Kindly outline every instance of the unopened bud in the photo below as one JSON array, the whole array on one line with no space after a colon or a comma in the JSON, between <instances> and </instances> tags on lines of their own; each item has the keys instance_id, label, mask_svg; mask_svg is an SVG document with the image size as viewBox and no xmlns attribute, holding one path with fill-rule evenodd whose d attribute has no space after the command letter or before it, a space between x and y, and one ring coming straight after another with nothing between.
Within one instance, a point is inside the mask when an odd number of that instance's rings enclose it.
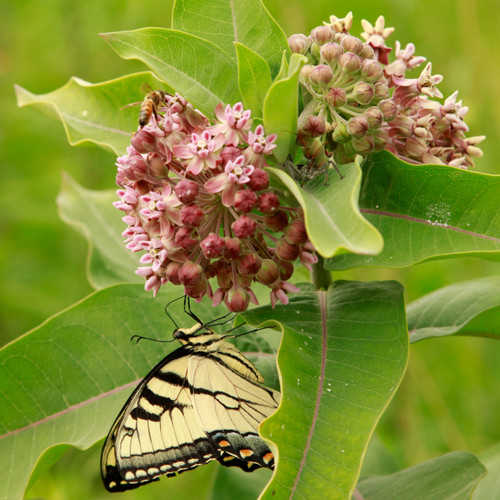
<instances>
[{"instance_id":1,"label":"unopened bud","mask_svg":"<svg viewBox=\"0 0 500 500\"><path fill-rule=\"evenodd\" d=\"M300 253L300 249L299 245L289 243L283 236L276 244L276 256L285 261L289 261L291 262L297 259Z\"/></svg>"},{"instance_id":2,"label":"unopened bud","mask_svg":"<svg viewBox=\"0 0 500 500\"><path fill-rule=\"evenodd\" d=\"M204 219L205 215L202 209L194 204L184 206L181 210L181 221L184 226L191 227L198 227Z\"/></svg>"},{"instance_id":3,"label":"unopened bud","mask_svg":"<svg viewBox=\"0 0 500 500\"><path fill-rule=\"evenodd\" d=\"M203 240L200 244L201 249L205 257L209 259L221 257L223 255L225 247L225 240L219 236L212 232L206 237Z\"/></svg>"},{"instance_id":4,"label":"unopened bud","mask_svg":"<svg viewBox=\"0 0 500 500\"><path fill-rule=\"evenodd\" d=\"M240 287L236 288L233 287L226 293L224 298L224 302L226 306L230 312L238 312L245 311L249 305L250 297L248 293L244 289Z\"/></svg>"},{"instance_id":5,"label":"unopened bud","mask_svg":"<svg viewBox=\"0 0 500 500\"><path fill-rule=\"evenodd\" d=\"M269 228L277 232L281 231L288 223L288 216L286 212L282 210L280 210L272 216L267 215L264 222L267 228Z\"/></svg>"},{"instance_id":6,"label":"unopened bud","mask_svg":"<svg viewBox=\"0 0 500 500\"><path fill-rule=\"evenodd\" d=\"M180 280L179 279L178 274L182 266L182 264L177 262L171 262L166 266L165 276L168 280L170 282L175 285L177 285L181 284Z\"/></svg>"},{"instance_id":7,"label":"unopened bud","mask_svg":"<svg viewBox=\"0 0 500 500\"><path fill-rule=\"evenodd\" d=\"M375 81L379 79L383 74L382 68L378 62L372 59L363 59L361 66L361 79L368 81Z\"/></svg>"},{"instance_id":8,"label":"unopened bud","mask_svg":"<svg viewBox=\"0 0 500 500\"><path fill-rule=\"evenodd\" d=\"M300 132L304 135L304 134L311 137L315 137L320 136L324 134L326 130L326 125L325 120L321 117L314 115L308 115L307 119L301 128Z\"/></svg>"},{"instance_id":9,"label":"unopened bud","mask_svg":"<svg viewBox=\"0 0 500 500\"><path fill-rule=\"evenodd\" d=\"M360 154L364 156L373 151L374 147L374 141L371 135L368 134L361 138L353 138L351 142L352 149L355 153Z\"/></svg>"},{"instance_id":10,"label":"unopened bud","mask_svg":"<svg viewBox=\"0 0 500 500\"><path fill-rule=\"evenodd\" d=\"M326 26L318 26L311 31L310 38L319 45L323 45L334 40L335 36L335 32L330 27Z\"/></svg>"},{"instance_id":11,"label":"unopened bud","mask_svg":"<svg viewBox=\"0 0 500 500\"><path fill-rule=\"evenodd\" d=\"M304 54L306 53L310 46L310 38L303 34L294 34L288 39L288 43L290 48L293 53Z\"/></svg>"},{"instance_id":12,"label":"unopened bud","mask_svg":"<svg viewBox=\"0 0 500 500\"><path fill-rule=\"evenodd\" d=\"M330 87L327 92L324 99L330 108L339 108L345 105L347 101L346 92L344 88L338 87Z\"/></svg>"},{"instance_id":13,"label":"unopened bud","mask_svg":"<svg viewBox=\"0 0 500 500\"><path fill-rule=\"evenodd\" d=\"M345 72L351 73L353 74L359 71L361 64L360 58L357 55L350 52L346 52L339 57L338 62L340 68Z\"/></svg>"},{"instance_id":14,"label":"unopened bud","mask_svg":"<svg viewBox=\"0 0 500 500\"><path fill-rule=\"evenodd\" d=\"M150 170L151 175L157 179L161 180L166 178L168 175L168 169L163 161L159 156L155 156L149 160Z\"/></svg>"},{"instance_id":15,"label":"unopened bud","mask_svg":"<svg viewBox=\"0 0 500 500\"><path fill-rule=\"evenodd\" d=\"M248 238L252 236L256 230L257 224L255 220L245 215L240 217L235 221L231 225L234 235L238 238Z\"/></svg>"},{"instance_id":16,"label":"unopened bud","mask_svg":"<svg viewBox=\"0 0 500 500\"><path fill-rule=\"evenodd\" d=\"M374 95L374 91L371 85L364 81L360 81L355 84L352 92L350 97L354 99L357 102L362 105L366 105L370 103Z\"/></svg>"},{"instance_id":17,"label":"unopened bud","mask_svg":"<svg viewBox=\"0 0 500 500\"><path fill-rule=\"evenodd\" d=\"M155 150L156 146L156 137L143 128L134 134L131 140L131 144L135 149L139 153L148 153Z\"/></svg>"},{"instance_id":18,"label":"unopened bud","mask_svg":"<svg viewBox=\"0 0 500 500\"><path fill-rule=\"evenodd\" d=\"M382 113L385 121L393 121L396 116L398 112L398 108L396 103L391 99L386 99L378 103L378 106Z\"/></svg>"},{"instance_id":19,"label":"unopened bud","mask_svg":"<svg viewBox=\"0 0 500 500\"><path fill-rule=\"evenodd\" d=\"M191 180L183 179L175 186L174 191L177 197L183 204L187 205L193 203L198 194L199 188L199 184Z\"/></svg>"},{"instance_id":20,"label":"unopened bud","mask_svg":"<svg viewBox=\"0 0 500 500\"><path fill-rule=\"evenodd\" d=\"M323 45L320 49L320 53L321 57L325 62L330 63L337 60L345 52L339 44L332 42Z\"/></svg>"},{"instance_id":21,"label":"unopened bud","mask_svg":"<svg viewBox=\"0 0 500 500\"><path fill-rule=\"evenodd\" d=\"M280 273L279 266L273 260L269 259L264 259L260 268L256 275L256 279L261 283L268 286L274 284L280 277Z\"/></svg>"},{"instance_id":22,"label":"unopened bud","mask_svg":"<svg viewBox=\"0 0 500 500\"><path fill-rule=\"evenodd\" d=\"M331 68L327 65L322 64L316 66L311 72L309 76L310 81L318 85L323 86L327 86L330 81L331 81L333 77L333 73Z\"/></svg>"},{"instance_id":23,"label":"unopened bud","mask_svg":"<svg viewBox=\"0 0 500 500\"><path fill-rule=\"evenodd\" d=\"M295 219L285 228L284 233L286 239L289 243L302 245L307 241L308 237L306 230L305 224L303 220Z\"/></svg>"},{"instance_id":24,"label":"unopened bud","mask_svg":"<svg viewBox=\"0 0 500 500\"><path fill-rule=\"evenodd\" d=\"M350 135L348 130L346 124L342 123L337 125L332 133L331 137L334 142L344 143L348 141L350 139Z\"/></svg>"},{"instance_id":25,"label":"unopened bud","mask_svg":"<svg viewBox=\"0 0 500 500\"><path fill-rule=\"evenodd\" d=\"M179 280L183 285L188 286L193 286L198 285L202 281L203 277L202 269L200 265L193 262L185 262L182 266L178 273Z\"/></svg>"},{"instance_id":26,"label":"unopened bud","mask_svg":"<svg viewBox=\"0 0 500 500\"><path fill-rule=\"evenodd\" d=\"M362 52L364 44L361 40L351 35L347 35L342 38L340 45L347 52L351 52L355 54L359 54Z\"/></svg>"},{"instance_id":27,"label":"unopened bud","mask_svg":"<svg viewBox=\"0 0 500 500\"><path fill-rule=\"evenodd\" d=\"M360 54L360 56L366 59L373 59L374 57L374 51L372 47L368 44L365 43L362 50Z\"/></svg>"},{"instance_id":28,"label":"unopened bud","mask_svg":"<svg viewBox=\"0 0 500 500\"><path fill-rule=\"evenodd\" d=\"M374 83L374 96L377 101L381 101L390 97L389 88L387 84L383 81L378 81Z\"/></svg>"},{"instance_id":29,"label":"unopened bud","mask_svg":"<svg viewBox=\"0 0 500 500\"><path fill-rule=\"evenodd\" d=\"M369 128L374 129L380 127L383 121L383 117L382 113L378 107L374 106L369 108L364 112L362 116L363 116L367 119Z\"/></svg>"},{"instance_id":30,"label":"unopened bud","mask_svg":"<svg viewBox=\"0 0 500 500\"><path fill-rule=\"evenodd\" d=\"M250 181L245 185L253 191L260 191L267 188L269 185L269 176L266 171L260 168L255 168L254 172L250 175Z\"/></svg>"},{"instance_id":31,"label":"unopened bud","mask_svg":"<svg viewBox=\"0 0 500 500\"><path fill-rule=\"evenodd\" d=\"M241 274L247 275L251 274L252 275L256 274L259 270L261 266L262 262L261 258L257 255L252 253L246 253L241 259L238 265L238 269Z\"/></svg>"},{"instance_id":32,"label":"unopened bud","mask_svg":"<svg viewBox=\"0 0 500 500\"><path fill-rule=\"evenodd\" d=\"M235 260L239 258L241 253L241 241L237 238L226 238L225 241L224 255L225 259L230 261Z\"/></svg>"},{"instance_id":33,"label":"unopened bud","mask_svg":"<svg viewBox=\"0 0 500 500\"><path fill-rule=\"evenodd\" d=\"M374 150L379 151L385 149L385 148L389 141L389 136L387 131L383 129L379 128L372 131L371 134L374 140Z\"/></svg>"},{"instance_id":34,"label":"unopened bud","mask_svg":"<svg viewBox=\"0 0 500 500\"><path fill-rule=\"evenodd\" d=\"M273 192L264 192L259 197L259 209L263 214L268 215L273 215L278 209L280 205L278 196Z\"/></svg>"},{"instance_id":35,"label":"unopened bud","mask_svg":"<svg viewBox=\"0 0 500 500\"><path fill-rule=\"evenodd\" d=\"M234 206L237 211L241 213L248 213L252 211L256 207L258 203L258 198L255 192L249 189L244 189L236 192L234 199Z\"/></svg>"},{"instance_id":36,"label":"unopened bud","mask_svg":"<svg viewBox=\"0 0 500 500\"><path fill-rule=\"evenodd\" d=\"M369 128L367 119L362 116L356 116L349 119L347 123L347 129L350 135L355 138L360 138L365 135Z\"/></svg>"}]
</instances>

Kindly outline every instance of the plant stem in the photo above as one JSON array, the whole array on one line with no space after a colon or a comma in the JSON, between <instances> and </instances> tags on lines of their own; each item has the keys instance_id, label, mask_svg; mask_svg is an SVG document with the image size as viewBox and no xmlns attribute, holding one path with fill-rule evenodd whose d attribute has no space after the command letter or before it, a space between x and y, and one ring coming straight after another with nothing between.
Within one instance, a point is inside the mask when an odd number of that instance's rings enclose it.
<instances>
[{"instance_id":1,"label":"plant stem","mask_svg":"<svg viewBox=\"0 0 500 500\"><path fill-rule=\"evenodd\" d=\"M332 282L332 275L330 271L324 268L324 259L318 255L318 262L313 265L313 269L311 275L311 280L315 287L319 290L323 289L326 290L328 289Z\"/></svg>"}]
</instances>

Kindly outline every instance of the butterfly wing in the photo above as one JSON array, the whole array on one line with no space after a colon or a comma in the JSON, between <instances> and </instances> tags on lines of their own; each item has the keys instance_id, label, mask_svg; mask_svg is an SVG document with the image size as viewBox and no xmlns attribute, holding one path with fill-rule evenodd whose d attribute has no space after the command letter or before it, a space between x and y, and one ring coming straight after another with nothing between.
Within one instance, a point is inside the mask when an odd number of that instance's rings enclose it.
<instances>
[{"instance_id":1,"label":"butterfly wing","mask_svg":"<svg viewBox=\"0 0 500 500\"><path fill-rule=\"evenodd\" d=\"M181 347L156 366L136 389L127 402L115 422L104 445L101 460L101 469L104 485L110 491L124 491L158 479L162 475L171 476L204 464L220 457L221 452L207 436L202 427L192 404L190 385L187 378L189 351Z\"/></svg>"},{"instance_id":2,"label":"butterfly wing","mask_svg":"<svg viewBox=\"0 0 500 500\"><path fill-rule=\"evenodd\" d=\"M274 468L274 457L267 444L258 434L258 427L261 421L273 413L279 404L280 393L250 380L234 369L235 357L231 357L233 369L224 361L224 356L216 355L193 356L189 359L188 377L194 390L192 397L192 402L205 433L215 446L222 450L222 455L217 459L225 466L237 466L247 471L261 467ZM242 369L247 370L247 359Z\"/></svg>"}]
</instances>

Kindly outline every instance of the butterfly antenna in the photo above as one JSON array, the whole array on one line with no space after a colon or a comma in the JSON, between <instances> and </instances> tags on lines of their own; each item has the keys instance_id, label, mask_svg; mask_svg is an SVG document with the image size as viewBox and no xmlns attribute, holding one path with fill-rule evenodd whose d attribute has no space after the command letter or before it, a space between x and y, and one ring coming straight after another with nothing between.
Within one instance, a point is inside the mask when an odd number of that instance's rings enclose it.
<instances>
[{"instance_id":1,"label":"butterfly antenna","mask_svg":"<svg viewBox=\"0 0 500 500\"><path fill-rule=\"evenodd\" d=\"M193 312L191 308L191 304L189 296L185 295L184 298L184 309L185 313L189 316L197 323L204 326L204 324L200 318Z\"/></svg>"},{"instance_id":2,"label":"butterfly antenna","mask_svg":"<svg viewBox=\"0 0 500 500\"><path fill-rule=\"evenodd\" d=\"M218 326L223 325L233 320L237 315L237 313L234 314L230 312L225 315L216 319L212 320L204 325L206 327Z\"/></svg>"},{"instance_id":3,"label":"butterfly antenna","mask_svg":"<svg viewBox=\"0 0 500 500\"><path fill-rule=\"evenodd\" d=\"M156 342L165 343L171 342L176 339L166 340L162 340L150 338L138 335L133 335L130 340L139 343L140 340L147 340Z\"/></svg>"},{"instance_id":4,"label":"butterfly antenna","mask_svg":"<svg viewBox=\"0 0 500 500\"><path fill-rule=\"evenodd\" d=\"M168 303L165 307L165 312L166 314L175 326L177 330L179 328L177 324L173 318L168 312L168 307L173 303L183 298L184 297L185 299L185 296L181 296L175 299L174 299Z\"/></svg>"},{"instance_id":5,"label":"butterfly antenna","mask_svg":"<svg viewBox=\"0 0 500 500\"><path fill-rule=\"evenodd\" d=\"M261 327L251 330L237 334L229 335L225 335L225 338L234 338L252 333L254 333L260 331L264 329L269 328L268 326L263 326L265 327ZM241 323L241 324L233 328L226 333L229 333L246 324L247 323Z\"/></svg>"}]
</instances>

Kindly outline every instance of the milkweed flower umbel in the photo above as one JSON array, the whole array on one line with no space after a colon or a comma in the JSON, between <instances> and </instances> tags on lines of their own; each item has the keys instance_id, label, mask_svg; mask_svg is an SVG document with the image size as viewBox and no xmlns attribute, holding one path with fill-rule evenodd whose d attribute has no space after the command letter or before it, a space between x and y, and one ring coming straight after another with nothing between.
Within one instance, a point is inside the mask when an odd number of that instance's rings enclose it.
<instances>
[{"instance_id":1,"label":"milkweed flower umbel","mask_svg":"<svg viewBox=\"0 0 500 500\"><path fill-rule=\"evenodd\" d=\"M251 302L258 303L251 286L256 281L270 288L271 304L288 303L287 293L299 290L287 281L293 273L293 261L299 259L308 269L318 260L308 239L301 209L282 206L278 193L270 189L266 157L273 153L276 134L266 136L262 124L252 131L251 113L240 102L232 106L219 104L215 110L216 121L212 123L181 96L168 96L148 125L138 130L124 156L117 158L118 201L113 204L125 213L123 220L128 226L123 234L127 248L134 252L143 252L137 274L145 278L145 288L156 294L163 284L184 285L185 294L200 301L207 294L215 306L223 301L231 312L244 311Z\"/></svg>"},{"instance_id":2,"label":"milkweed flower umbel","mask_svg":"<svg viewBox=\"0 0 500 500\"><path fill-rule=\"evenodd\" d=\"M373 25L365 20L360 21L364 30L360 39L350 34L353 17L351 12L344 18L330 17L330 21L313 29L309 36L297 34L288 38L291 51L307 56L308 62L301 70L300 81L304 91L304 106L298 121L298 144L304 147L305 156L321 163L332 157L339 163L351 162L357 154L364 155L384 148L412 163L437 163L466 168L474 166L474 158L483 154L477 146L485 137L481 136L467 138L468 127L463 119L468 110L457 98L457 91L442 103L437 100L443 97L437 86L444 78L440 75L432 75L432 65L428 62L419 75L410 78L405 74L426 62L425 57L415 55L415 46L410 43L404 48L396 41L394 59L390 62L391 48L386 41L395 28L385 26L385 19L381 15Z\"/></svg>"}]
</instances>

